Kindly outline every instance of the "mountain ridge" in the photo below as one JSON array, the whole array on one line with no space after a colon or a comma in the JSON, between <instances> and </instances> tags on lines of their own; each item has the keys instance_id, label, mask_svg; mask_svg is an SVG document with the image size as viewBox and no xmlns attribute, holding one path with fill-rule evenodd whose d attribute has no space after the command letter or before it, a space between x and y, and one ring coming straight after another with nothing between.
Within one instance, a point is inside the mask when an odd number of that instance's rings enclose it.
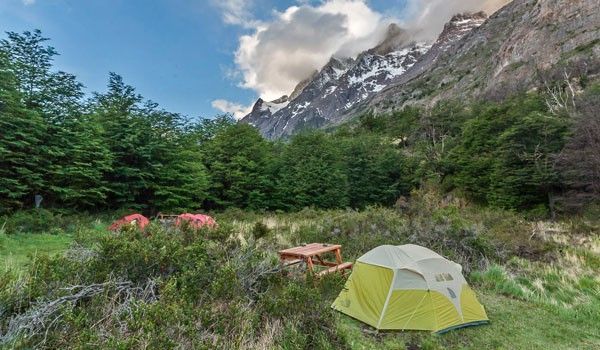
<instances>
[{"instance_id":1,"label":"mountain ridge","mask_svg":"<svg viewBox=\"0 0 600 350\"><path fill-rule=\"evenodd\" d=\"M299 84L289 97L267 102L259 99L251 112L240 121L254 126L268 139L286 138L303 130L339 125L364 112L385 113L411 105L431 106L443 99L471 100L477 98L501 99L513 93L533 88L540 84L540 72L550 71L567 61L566 66L581 66L585 73L595 77L599 71L600 43L600 6L593 0L546 0L514 0L489 17L483 12L457 14L447 23L435 42L431 43L413 40L413 34L393 24L389 26L386 37L373 48L360 53L356 58L332 58L324 67Z\"/></svg>"}]
</instances>

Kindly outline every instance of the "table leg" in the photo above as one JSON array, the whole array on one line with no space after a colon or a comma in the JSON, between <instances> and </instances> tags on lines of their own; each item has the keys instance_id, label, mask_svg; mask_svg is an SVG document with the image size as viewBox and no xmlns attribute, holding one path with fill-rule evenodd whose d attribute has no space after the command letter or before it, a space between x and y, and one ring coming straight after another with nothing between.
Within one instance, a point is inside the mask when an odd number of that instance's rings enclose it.
<instances>
[{"instance_id":1,"label":"table leg","mask_svg":"<svg viewBox=\"0 0 600 350\"><path fill-rule=\"evenodd\" d=\"M313 271L313 262L311 257L308 257L307 260L307 264L308 270L311 274Z\"/></svg>"},{"instance_id":2,"label":"table leg","mask_svg":"<svg viewBox=\"0 0 600 350\"><path fill-rule=\"evenodd\" d=\"M340 248L336 249L335 253L337 265L342 264L342 261L340 249L338 249Z\"/></svg>"},{"instance_id":3,"label":"table leg","mask_svg":"<svg viewBox=\"0 0 600 350\"><path fill-rule=\"evenodd\" d=\"M315 257L316 257L321 265L326 266L326 265L322 259L320 255L316 255Z\"/></svg>"}]
</instances>

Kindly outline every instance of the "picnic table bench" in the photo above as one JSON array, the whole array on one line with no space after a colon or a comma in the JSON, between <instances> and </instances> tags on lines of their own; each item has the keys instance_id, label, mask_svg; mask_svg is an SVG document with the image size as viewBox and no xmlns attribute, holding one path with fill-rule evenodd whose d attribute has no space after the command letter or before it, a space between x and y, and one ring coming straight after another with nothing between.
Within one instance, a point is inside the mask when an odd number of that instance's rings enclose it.
<instances>
[{"instance_id":1,"label":"picnic table bench","mask_svg":"<svg viewBox=\"0 0 600 350\"><path fill-rule=\"evenodd\" d=\"M314 266L324 266L326 269L316 272L315 276L320 277L330 273L341 271L343 274L347 270L352 268L352 263L342 261L341 252L342 245L332 244L312 243L279 251L280 262L284 266L288 266L300 263L305 262L309 273L315 273ZM333 253L335 256L335 262L327 261L321 256L328 253Z\"/></svg>"}]
</instances>

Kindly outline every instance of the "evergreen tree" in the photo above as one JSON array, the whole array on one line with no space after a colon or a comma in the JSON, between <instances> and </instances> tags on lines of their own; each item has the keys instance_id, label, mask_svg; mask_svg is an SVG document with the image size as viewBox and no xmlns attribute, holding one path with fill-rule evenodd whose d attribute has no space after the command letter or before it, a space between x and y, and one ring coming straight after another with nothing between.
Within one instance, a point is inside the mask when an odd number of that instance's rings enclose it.
<instances>
[{"instance_id":1,"label":"evergreen tree","mask_svg":"<svg viewBox=\"0 0 600 350\"><path fill-rule=\"evenodd\" d=\"M355 137L342 139L337 143L343 153L345 165L345 170L348 181L348 193L350 206L354 208L363 208L368 205L375 204L384 204L391 205L402 194L408 194L412 186L409 175L413 170L409 164L392 143L383 138L372 135L363 135Z\"/></svg>"},{"instance_id":2,"label":"evergreen tree","mask_svg":"<svg viewBox=\"0 0 600 350\"><path fill-rule=\"evenodd\" d=\"M465 123L459 144L452 152L450 160L454 167L450 181L476 200L504 208L517 209L547 203L547 196L557 184L558 179L552 164L553 153L558 152L563 145L568 123L563 117L548 114L543 100L538 95L523 95L499 104L490 103L477 106L473 111L473 118Z\"/></svg>"},{"instance_id":3,"label":"evergreen tree","mask_svg":"<svg viewBox=\"0 0 600 350\"><path fill-rule=\"evenodd\" d=\"M142 97L136 93L134 88L124 83L122 77L114 73L110 73L107 93L101 94L95 93L93 109L104 129L104 142L109 147L112 158L111 171L105 175L105 180L108 185L108 194L107 201L114 207L146 208L148 200L151 196L151 185L155 175L152 163L152 154L150 142L152 136L150 122L141 115L141 107Z\"/></svg>"},{"instance_id":4,"label":"evergreen tree","mask_svg":"<svg viewBox=\"0 0 600 350\"><path fill-rule=\"evenodd\" d=\"M178 211L199 209L208 196L209 177L202 161L202 155L191 129L179 115L155 109L151 105L151 109L147 111L147 116L151 122L153 135L151 139L152 157L152 163L156 173L152 182L153 197L151 203L154 210L167 211Z\"/></svg>"},{"instance_id":5,"label":"evergreen tree","mask_svg":"<svg viewBox=\"0 0 600 350\"><path fill-rule=\"evenodd\" d=\"M554 165L554 156L562 149L568 129L568 123L566 118L545 113L535 112L528 114L497 137L498 148L495 153L494 162L490 176L490 190L488 194L488 202L492 205L505 208L524 209L539 204L549 203L549 198L559 185L559 177Z\"/></svg>"},{"instance_id":6,"label":"evergreen tree","mask_svg":"<svg viewBox=\"0 0 600 350\"><path fill-rule=\"evenodd\" d=\"M44 146L41 141L45 134L47 127L43 119L36 112L27 110L21 102L22 97L17 88L17 84L5 52L0 49L0 212L7 211L12 208L22 207L24 203L33 203L33 196L45 188L46 184L43 174L44 158L45 153Z\"/></svg>"},{"instance_id":7,"label":"evergreen tree","mask_svg":"<svg viewBox=\"0 0 600 350\"><path fill-rule=\"evenodd\" d=\"M54 57L59 54L53 47L44 45L50 39L43 37L40 29L32 32L28 31L21 33L7 32L8 38L1 41L0 46L7 54L12 63L11 67L20 91L21 91L26 108L40 111L48 120L59 121L69 116L72 111L81 108L80 103L83 96L82 84L77 81L74 75L60 71L55 73L51 71Z\"/></svg>"},{"instance_id":8,"label":"evergreen tree","mask_svg":"<svg viewBox=\"0 0 600 350\"><path fill-rule=\"evenodd\" d=\"M55 154L55 159L50 168L50 190L59 205L73 208L106 208L105 201L110 187L104 176L111 171L112 155L108 146L104 141L104 130L98 120L98 116L92 114L68 118L60 125L55 127L57 131L54 137L61 142L60 153Z\"/></svg>"},{"instance_id":9,"label":"evergreen tree","mask_svg":"<svg viewBox=\"0 0 600 350\"><path fill-rule=\"evenodd\" d=\"M269 181L267 167L270 159L271 145L258 132L255 128L245 124L234 124L219 132L208 142L204 143L204 160L211 177L210 204L221 208L230 206L241 208L262 209L269 207L269 200L266 196L266 192L269 187Z\"/></svg>"},{"instance_id":10,"label":"evergreen tree","mask_svg":"<svg viewBox=\"0 0 600 350\"><path fill-rule=\"evenodd\" d=\"M348 186L348 179L344 167L343 157L337 144L325 134L320 132L295 136L285 148L281 155L279 169L279 176L277 188L281 205L285 209L300 209L304 207L313 206L321 208L342 208L349 205Z\"/></svg>"}]
</instances>

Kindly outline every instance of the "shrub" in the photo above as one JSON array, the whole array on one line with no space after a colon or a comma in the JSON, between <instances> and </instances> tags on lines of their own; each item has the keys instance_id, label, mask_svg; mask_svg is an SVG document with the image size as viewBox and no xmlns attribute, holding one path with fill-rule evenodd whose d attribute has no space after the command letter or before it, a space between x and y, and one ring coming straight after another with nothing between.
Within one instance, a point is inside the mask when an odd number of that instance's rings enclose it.
<instances>
[{"instance_id":1,"label":"shrub","mask_svg":"<svg viewBox=\"0 0 600 350\"><path fill-rule=\"evenodd\" d=\"M253 230L252 228L252 233L255 239L260 239L269 235L270 231L270 230L267 225L260 221L257 221L254 225Z\"/></svg>"}]
</instances>

